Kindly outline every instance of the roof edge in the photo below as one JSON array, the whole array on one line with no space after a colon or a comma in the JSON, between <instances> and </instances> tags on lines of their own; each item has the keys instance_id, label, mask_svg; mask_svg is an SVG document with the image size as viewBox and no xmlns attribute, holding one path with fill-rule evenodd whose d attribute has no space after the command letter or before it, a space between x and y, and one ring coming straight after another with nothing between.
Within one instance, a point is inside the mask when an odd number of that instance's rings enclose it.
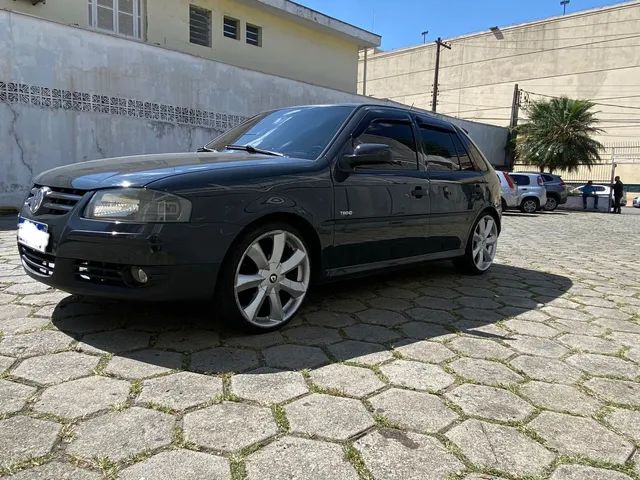
<instances>
[{"instance_id":1,"label":"roof edge","mask_svg":"<svg viewBox=\"0 0 640 480\"><path fill-rule=\"evenodd\" d=\"M290 0L246 0L259 7L265 8L292 17L296 20L312 26L323 31L327 31L355 41L359 47L366 48L371 48L380 46L382 37L374 33L335 18Z\"/></svg>"}]
</instances>

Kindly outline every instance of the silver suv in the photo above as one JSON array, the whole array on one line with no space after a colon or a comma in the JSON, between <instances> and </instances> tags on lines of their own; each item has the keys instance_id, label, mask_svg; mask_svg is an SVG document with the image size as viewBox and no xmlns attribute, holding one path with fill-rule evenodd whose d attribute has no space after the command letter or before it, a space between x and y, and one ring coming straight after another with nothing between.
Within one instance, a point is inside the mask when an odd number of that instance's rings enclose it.
<instances>
[{"instance_id":1,"label":"silver suv","mask_svg":"<svg viewBox=\"0 0 640 480\"><path fill-rule=\"evenodd\" d=\"M509 174L517 186L518 192L518 204L521 211L525 213L534 213L547 204L547 196L542 175L534 173L518 173Z\"/></svg>"}]
</instances>

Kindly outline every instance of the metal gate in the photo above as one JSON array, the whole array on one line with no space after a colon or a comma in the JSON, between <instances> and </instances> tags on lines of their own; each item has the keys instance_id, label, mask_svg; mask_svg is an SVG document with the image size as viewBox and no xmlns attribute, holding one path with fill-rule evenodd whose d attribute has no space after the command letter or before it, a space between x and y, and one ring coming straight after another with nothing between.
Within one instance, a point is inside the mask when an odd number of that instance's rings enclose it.
<instances>
[{"instance_id":1,"label":"metal gate","mask_svg":"<svg viewBox=\"0 0 640 480\"><path fill-rule=\"evenodd\" d=\"M617 164L637 164L640 169L640 143L624 143L607 145L601 150L600 154L602 162L590 166L586 165L580 165L576 171L570 172L563 170L554 170L554 174L560 175L567 184L583 185L590 179L597 184L612 184L615 173ZM531 165L519 163L514 163L513 172L524 172L526 171L535 172L540 170L534 165Z\"/></svg>"}]
</instances>

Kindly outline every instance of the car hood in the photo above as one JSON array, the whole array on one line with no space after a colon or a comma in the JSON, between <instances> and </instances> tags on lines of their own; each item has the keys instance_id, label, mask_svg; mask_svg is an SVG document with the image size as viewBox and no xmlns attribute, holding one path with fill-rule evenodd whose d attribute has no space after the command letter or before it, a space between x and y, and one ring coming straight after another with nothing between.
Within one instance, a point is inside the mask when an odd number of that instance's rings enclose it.
<instances>
[{"instance_id":1,"label":"car hood","mask_svg":"<svg viewBox=\"0 0 640 480\"><path fill-rule=\"evenodd\" d=\"M310 160L304 160L247 153L242 151L221 153L215 152L159 154L119 157L78 163L56 168L42 173L35 178L35 183L52 187L88 190L115 187L143 187L152 182L173 176L189 173L235 168L249 168L259 166L267 167L269 166L304 162L309 164Z\"/></svg>"}]
</instances>

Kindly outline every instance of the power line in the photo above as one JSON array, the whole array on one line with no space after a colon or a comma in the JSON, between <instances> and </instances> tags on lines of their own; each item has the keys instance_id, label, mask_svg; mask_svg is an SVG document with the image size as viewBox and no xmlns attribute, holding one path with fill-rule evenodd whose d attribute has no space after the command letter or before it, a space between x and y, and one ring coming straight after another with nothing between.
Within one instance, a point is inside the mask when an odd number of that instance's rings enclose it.
<instances>
[{"instance_id":1,"label":"power line","mask_svg":"<svg viewBox=\"0 0 640 480\"><path fill-rule=\"evenodd\" d=\"M640 106L628 106L605 103L602 103L594 102L588 99L586 100L588 100L595 105L603 106L607 106L619 108L638 110L640 110ZM531 95L535 95L550 98L556 98L554 99L561 98L561 97L550 95L543 94L522 90L522 91Z\"/></svg>"},{"instance_id":2,"label":"power line","mask_svg":"<svg viewBox=\"0 0 640 480\"><path fill-rule=\"evenodd\" d=\"M580 75L614 71L632 68L639 68L638 64L629 66L619 67L599 69L587 71L566 73L550 75L538 77L534 77L519 79L511 79L500 82L494 82L457 87L441 90L441 92L456 91L472 88L487 86L501 85L501 84L526 81L531 81L539 79L557 78L559 77ZM391 98L399 98L400 96L392 97Z\"/></svg>"}]
</instances>

